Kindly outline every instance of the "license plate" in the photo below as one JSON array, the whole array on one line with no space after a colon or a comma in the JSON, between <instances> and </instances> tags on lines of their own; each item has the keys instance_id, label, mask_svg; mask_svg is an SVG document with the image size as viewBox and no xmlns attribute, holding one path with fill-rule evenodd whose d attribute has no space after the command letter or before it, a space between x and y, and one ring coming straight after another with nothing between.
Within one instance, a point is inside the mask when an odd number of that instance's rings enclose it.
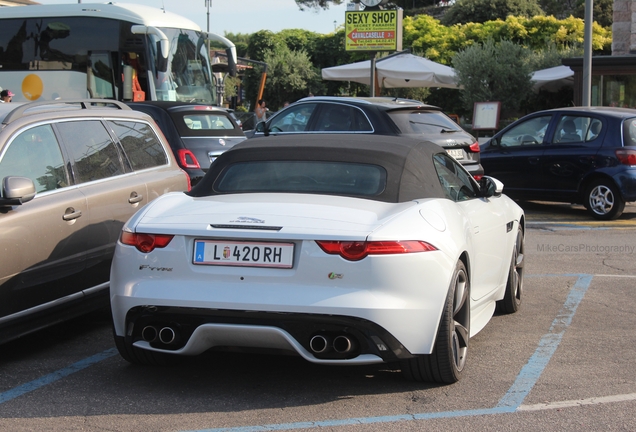
<instances>
[{"instance_id":1,"label":"license plate","mask_svg":"<svg viewBox=\"0 0 636 432\"><path fill-rule=\"evenodd\" d=\"M463 150L459 149L449 149L451 150L447 150L448 154L452 157L456 159L462 159L464 158L463 154L464 156Z\"/></svg>"},{"instance_id":2,"label":"license plate","mask_svg":"<svg viewBox=\"0 0 636 432\"><path fill-rule=\"evenodd\" d=\"M294 243L256 242L227 241L211 240L195 240L193 262L194 264L207 265L236 266L282 268L292 268L293 263Z\"/></svg>"}]
</instances>

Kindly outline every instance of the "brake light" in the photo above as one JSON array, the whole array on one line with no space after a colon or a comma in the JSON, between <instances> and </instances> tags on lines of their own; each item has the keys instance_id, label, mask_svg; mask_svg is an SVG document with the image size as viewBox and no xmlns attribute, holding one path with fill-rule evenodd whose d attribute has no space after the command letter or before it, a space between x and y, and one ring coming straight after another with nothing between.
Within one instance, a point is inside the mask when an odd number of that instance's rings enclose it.
<instances>
[{"instance_id":1,"label":"brake light","mask_svg":"<svg viewBox=\"0 0 636 432\"><path fill-rule=\"evenodd\" d=\"M617 158L621 164L628 165L636 165L636 150L632 149L620 148L615 150L615 153Z\"/></svg>"},{"instance_id":2,"label":"brake light","mask_svg":"<svg viewBox=\"0 0 636 432\"><path fill-rule=\"evenodd\" d=\"M200 166L194 154L190 150L184 149L179 149L177 153L177 157L181 166L185 168L189 168L200 169Z\"/></svg>"},{"instance_id":3,"label":"brake light","mask_svg":"<svg viewBox=\"0 0 636 432\"><path fill-rule=\"evenodd\" d=\"M475 175L473 175L473 178L477 181L479 182L483 177L483 175L479 174Z\"/></svg>"},{"instance_id":4,"label":"brake light","mask_svg":"<svg viewBox=\"0 0 636 432\"><path fill-rule=\"evenodd\" d=\"M474 153L476 153L480 152L480 147L478 142L477 141L470 145L469 150Z\"/></svg>"},{"instance_id":5,"label":"brake light","mask_svg":"<svg viewBox=\"0 0 636 432\"><path fill-rule=\"evenodd\" d=\"M144 253L148 253L152 251L156 248L163 248L167 246L174 236L172 235L149 234L139 233L133 233L126 231L122 231L120 238L121 243L127 245L136 247L137 250Z\"/></svg>"},{"instance_id":6,"label":"brake light","mask_svg":"<svg viewBox=\"0 0 636 432\"><path fill-rule=\"evenodd\" d=\"M363 259L369 255L384 255L423 252L438 250L434 246L422 241L373 241L369 242L365 241L361 242L333 241L315 241L318 245L325 253L339 255L343 258L350 261L358 261Z\"/></svg>"}]
</instances>

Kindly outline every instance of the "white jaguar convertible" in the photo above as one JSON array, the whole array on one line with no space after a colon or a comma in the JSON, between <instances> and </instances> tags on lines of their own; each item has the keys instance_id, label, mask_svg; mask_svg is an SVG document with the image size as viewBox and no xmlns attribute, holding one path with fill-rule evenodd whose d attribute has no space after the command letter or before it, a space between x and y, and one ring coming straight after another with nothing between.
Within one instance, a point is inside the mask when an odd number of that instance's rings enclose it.
<instances>
[{"instance_id":1,"label":"white jaguar convertible","mask_svg":"<svg viewBox=\"0 0 636 432\"><path fill-rule=\"evenodd\" d=\"M116 346L124 359L136 364L170 364L181 357L225 348L296 354L313 363L337 365L358 365L398 361L406 379L450 383L458 380L465 365L470 339L486 325L497 308L507 314L518 310L522 298L525 219L522 209L502 193L503 184L485 176L478 184L444 149L433 144L400 137L347 135L287 136L243 142L216 159L201 182L189 192L164 194L140 210L123 228L111 271L111 298Z\"/></svg>"}]
</instances>

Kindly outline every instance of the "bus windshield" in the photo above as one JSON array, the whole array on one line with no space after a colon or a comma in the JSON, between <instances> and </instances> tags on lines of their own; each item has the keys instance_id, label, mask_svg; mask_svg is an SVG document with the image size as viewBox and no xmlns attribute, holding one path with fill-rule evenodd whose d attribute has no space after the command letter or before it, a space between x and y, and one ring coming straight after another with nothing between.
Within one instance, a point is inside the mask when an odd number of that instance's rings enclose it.
<instances>
[{"instance_id":1,"label":"bus windshield","mask_svg":"<svg viewBox=\"0 0 636 432\"><path fill-rule=\"evenodd\" d=\"M206 44L200 33L192 30L161 28L162 32L166 34L170 43L170 54L168 60L168 69L164 72L158 71L155 76L155 86L157 100L165 100L189 102L199 102L213 105L215 101L214 88L210 74L209 61Z\"/></svg>"},{"instance_id":2,"label":"bus windshield","mask_svg":"<svg viewBox=\"0 0 636 432\"><path fill-rule=\"evenodd\" d=\"M15 92L14 101L26 101L83 98L99 98L140 101L147 100L192 101L208 104L216 104L216 89L210 65L204 33L195 29L173 28L163 26L151 27L164 35L169 45L167 61L158 62L158 47L159 37L154 34L133 33L131 28L138 24L120 19L92 16L88 17L72 16L42 16L32 17L0 18L0 85ZM18 9L36 10L30 6Z\"/></svg>"}]
</instances>

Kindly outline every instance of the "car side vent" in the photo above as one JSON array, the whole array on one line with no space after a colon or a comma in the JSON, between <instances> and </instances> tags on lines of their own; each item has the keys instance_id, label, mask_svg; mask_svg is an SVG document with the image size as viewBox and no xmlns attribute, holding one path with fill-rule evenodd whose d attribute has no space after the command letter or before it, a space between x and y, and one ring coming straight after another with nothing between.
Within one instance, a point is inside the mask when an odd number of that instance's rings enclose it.
<instances>
[{"instance_id":1,"label":"car side vent","mask_svg":"<svg viewBox=\"0 0 636 432\"><path fill-rule=\"evenodd\" d=\"M210 224L210 227L217 229L233 229L256 230L264 230L275 231L279 231L284 227L276 226L268 226L244 225L222 224Z\"/></svg>"}]
</instances>

